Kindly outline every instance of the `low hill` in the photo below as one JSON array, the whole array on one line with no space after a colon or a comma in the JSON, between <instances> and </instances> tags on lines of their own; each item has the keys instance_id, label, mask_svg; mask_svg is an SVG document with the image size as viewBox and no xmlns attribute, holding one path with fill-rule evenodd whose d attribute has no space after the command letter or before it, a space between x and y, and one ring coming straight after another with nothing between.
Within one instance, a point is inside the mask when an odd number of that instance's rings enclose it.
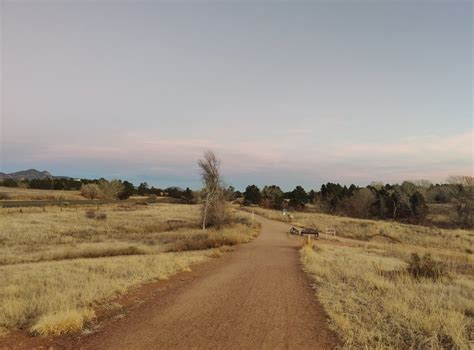
<instances>
[{"instance_id":1,"label":"low hill","mask_svg":"<svg viewBox=\"0 0 474 350\"><path fill-rule=\"evenodd\" d=\"M6 173L0 172L0 180L4 179L23 180L31 180L36 179L43 180L41 179L62 178L67 178L63 176L53 176L50 172L46 171L39 171L35 169L28 169L30 170L26 170L10 173Z\"/></svg>"}]
</instances>

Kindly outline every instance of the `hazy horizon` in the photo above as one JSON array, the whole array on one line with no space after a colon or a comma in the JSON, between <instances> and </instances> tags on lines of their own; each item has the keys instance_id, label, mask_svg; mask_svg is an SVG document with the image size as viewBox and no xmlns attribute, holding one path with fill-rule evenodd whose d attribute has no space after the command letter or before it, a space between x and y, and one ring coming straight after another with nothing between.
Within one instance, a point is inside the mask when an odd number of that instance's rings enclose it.
<instances>
[{"instance_id":1,"label":"hazy horizon","mask_svg":"<svg viewBox=\"0 0 474 350\"><path fill-rule=\"evenodd\" d=\"M438 182L451 175L473 175L472 62L472 3L468 1L427 1L245 2L112 2L0 1L0 31L1 67L0 171L5 173L32 168L72 177L101 177L127 179L137 184L144 181L157 187L175 186L198 188L200 183L197 160L205 150L213 149L221 160L225 182L240 189L250 184L275 184L289 190L296 185L317 189L324 182L364 185L376 180L390 183L423 178Z\"/></svg>"}]
</instances>

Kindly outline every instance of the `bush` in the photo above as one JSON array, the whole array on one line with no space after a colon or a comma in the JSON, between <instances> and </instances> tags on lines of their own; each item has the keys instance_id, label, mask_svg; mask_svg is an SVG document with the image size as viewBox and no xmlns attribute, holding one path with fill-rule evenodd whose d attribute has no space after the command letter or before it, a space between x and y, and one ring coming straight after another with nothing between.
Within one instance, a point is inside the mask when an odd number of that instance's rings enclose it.
<instances>
[{"instance_id":1,"label":"bush","mask_svg":"<svg viewBox=\"0 0 474 350\"><path fill-rule=\"evenodd\" d=\"M87 210L85 214L86 218L94 219L96 216L96 211L94 210Z\"/></svg>"},{"instance_id":2,"label":"bush","mask_svg":"<svg viewBox=\"0 0 474 350\"><path fill-rule=\"evenodd\" d=\"M99 198L99 197L101 194L101 192L98 185L96 184L83 184L81 188L81 194L86 198L93 200Z\"/></svg>"},{"instance_id":3,"label":"bush","mask_svg":"<svg viewBox=\"0 0 474 350\"><path fill-rule=\"evenodd\" d=\"M211 227L220 228L229 223L232 217L232 216L223 199L224 198L220 198L208 206L207 211L206 220L207 226ZM204 212L205 208L203 206L201 216L204 217Z\"/></svg>"},{"instance_id":4,"label":"bush","mask_svg":"<svg viewBox=\"0 0 474 350\"><path fill-rule=\"evenodd\" d=\"M413 277L417 279L424 278L429 278L435 280L437 280L443 276L446 275L446 271L444 267L440 262L433 260L430 254L425 254L422 259L417 253L413 253L409 262L408 263L407 272Z\"/></svg>"},{"instance_id":5,"label":"bush","mask_svg":"<svg viewBox=\"0 0 474 350\"><path fill-rule=\"evenodd\" d=\"M104 220L107 218L107 214L104 212L98 212L95 210L88 210L87 212L86 210L85 216L90 219Z\"/></svg>"},{"instance_id":6,"label":"bush","mask_svg":"<svg viewBox=\"0 0 474 350\"><path fill-rule=\"evenodd\" d=\"M100 193L100 194L103 199L112 200L118 199L121 194L124 190L124 185L118 180L106 181L108 180L102 179L99 182L98 186Z\"/></svg>"}]
</instances>

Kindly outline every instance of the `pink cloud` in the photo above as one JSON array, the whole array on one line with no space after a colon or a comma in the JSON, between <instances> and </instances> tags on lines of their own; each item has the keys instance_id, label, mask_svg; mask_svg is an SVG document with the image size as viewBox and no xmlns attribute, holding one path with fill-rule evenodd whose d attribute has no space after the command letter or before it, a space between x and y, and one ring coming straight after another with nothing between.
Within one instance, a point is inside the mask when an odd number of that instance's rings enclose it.
<instances>
[{"instance_id":1,"label":"pink cloud","mask_svg":"<svg viewBox=\"0 0 474 350\"><path fill-rule=\"evenodd\" d=\"M127 171L142 172L149 174L166 174L171 175L182 172L197 173L196 161L206 150L213 149L222 160L224 174L258 176L286 176L295 178L322 179L329 181L345 181L356 182L361 180L380 179L386 181L397 181L409 178L426 178L434 180L441 180L452 174L472 174L472 147L473 131L443 138L432 136L410 139L395 143L364 143L344 144L340 146L322 145L313 145L311 149L292 142L287 143L278 138L266 140L243 140L239 142L231 142L227 140L215 140L203 137L187 138L166 138L147 132L126 133L121 135L91 138L87 140L74 140L64 143L43 143L40 150L35 146L35 152L29 152L30 159L39 163L60 161L65 163L78 161L89 164L126 164Z\"/></svg>"},{"instance_id":2,"label":"pink cloud","mask_svg":"<svg viewBox=\"0 0 474 350\"><path fill-rule=\"evenodd\" d=\"M474 130L461 134L445 137L431 136L408 139L397 143L358 143L346 144L335 148L334 155L338 157L354 157L358 158L367 157L377 157L381 156L392 157L421 157L437 159L443 156L472 157L473 151Z\"/></svg>"}]
</instances>

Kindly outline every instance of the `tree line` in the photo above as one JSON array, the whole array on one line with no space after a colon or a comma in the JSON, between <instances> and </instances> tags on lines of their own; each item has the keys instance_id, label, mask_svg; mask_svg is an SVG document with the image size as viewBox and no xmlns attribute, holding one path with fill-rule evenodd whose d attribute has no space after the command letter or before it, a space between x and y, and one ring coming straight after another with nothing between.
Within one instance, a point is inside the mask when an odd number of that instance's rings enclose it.
<instances>
[{"instance_id":1,"label":"tree line","mask_svg":"<svg viewBox=\"0 0 474 350\"><path fill-rule=\"evenodd\" d=\"M473 227L474 195L474 178L467 176L450 177L445 184L432 184L425 180L415 181L405 181L401 184L384 184L375 182L365 187L361 187L354 185L347 186L329 182L322 185L319 191L312 190L308 192L301 186L297 186L292 191L284 192L279 186L273 185L265 186L261 189L254 185L248 185L243 195L243 205L256 205L271 209L279 209L306 210L309 204L312 209L320 212L359 218L376 219L387 219L416 224L425 224L428 212L428 204L450 204L456 211L458 218L458 224L463 227Z\"/></svg>"},{"instance_id":2,"label":"tree line","mask_svg":"<svg viewBox=\"0 0 474 350\"><path fill-rule=\"evenodd\" d=\"M219 184L219 198L226 200L242 200L244 205L257 205L265 208L281 210L285 208L295 210L310 210L331 214L370 219L387 219L416 224L425 224L429 209L428 204L448 204L454 208L458 219L457 226L469 228L473 227L474 197L474 178L469 176L448 177L446 183L432 184L427 180L405 181L401 184L386 184L374 182L364 188L354 185L347 186L329 182L321 186L319 190L306 191L302 186L296 186L292 191L284 192L278 185L267 185L261 189L255 185L248 185L243 193L230 186L225 188ZM87 199L119 199L123 200L135 195L152 197L157 196L165 196L177 199L184 203L197 203L208 195L208 190L194 191L188 188L170 187L162 189L151 186L144 182L135 187L130 181L98 179L85 179L55 178L51 179L17 180L11 179L0 180L0 186L60 190L79 190ZM204 159L209 164L218 164L217 159ZM203 169L204 163L198 165Z\"/></svg>"},{"instance_id":3,"label":"tree line","mask_svg":"<svg viewBox=\"0 0 474 350\"><path fill-rule=\"evenodd\" d=\"M136 188L130 181L114 180L109 181L103 178L97 179L47 178L45 179L26 179L22 180L8 179L0 180L0 186L18 188L22 188L52 190L80 191L83 196L89 199L116 199L125 200L132 196L165 196L181 200L188 203L194 202L194 192L189 188L183 189L175 186L162 189L150 186L145 182L140 183Z\"/></svg>"}]
</instances>

